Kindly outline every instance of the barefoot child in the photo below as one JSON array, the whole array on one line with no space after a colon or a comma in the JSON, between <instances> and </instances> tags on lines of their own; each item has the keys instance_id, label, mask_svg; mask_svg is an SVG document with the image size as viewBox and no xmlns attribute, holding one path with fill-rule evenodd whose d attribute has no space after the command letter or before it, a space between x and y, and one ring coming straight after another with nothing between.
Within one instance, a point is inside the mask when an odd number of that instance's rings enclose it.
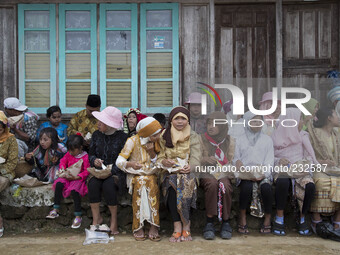
<instances>
[{"instance_id":1,"label":"barefoot child","mask_svg":"<svg viewBox=\"0 0 340 255\"><path fill-rule=\"evenodd\" d=\"M49 127L41 130L39 137L39 141L40 145L32 152L25 155L25 160L30 164L36 166L29 175L33 176L37 178L41 181L53 183L56 178L56 173L59 168L59 164L60 160L64 155L67 151L66 147L61 143L60 144L57 132L54 128Z\"/></svg>"},{"instance_id":2,"label":"barefoot child","mask_svg":"<svg viewBox=\"0 0 340 255\"><path fill-rule=\"evenodd\" d=\"M54 182L53 187L55 194L54 205L47 218L53 219L59 216L58 213L60 207L61 197L67 197L72 195L74 202L75 211L74 213L75 217L73 221L72 228L80 228L82 220L81 215L82 215L81 208L81 197L87 194L88 190L86 184L86 179L89 174L87 170L90 166L87 152L83 151L84 138L80 135L71 135L68 140L67 145L68 151L65 156L61 159L60 164L60 169L66 169L81 160L83 161L80 172L77 176L68 175L63 178L59 178Z\"/></svg>"}]
</instances>

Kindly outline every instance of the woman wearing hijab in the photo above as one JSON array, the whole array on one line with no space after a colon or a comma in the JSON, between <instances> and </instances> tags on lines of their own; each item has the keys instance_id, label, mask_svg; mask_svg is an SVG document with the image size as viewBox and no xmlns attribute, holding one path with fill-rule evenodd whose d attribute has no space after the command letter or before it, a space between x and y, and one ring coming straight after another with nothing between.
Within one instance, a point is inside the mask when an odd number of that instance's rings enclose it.
<instances>
[{"instance_id":1,"label":"woman wearing hijab","mask_svg":"<svg viewBox=\"0 0 340 255\"><path fill-rule=\"evenodd\" d=\"M270 168L274 165L274 155L273 144L271 138L261 132L263 124L262 117L254 114L249 111L243 115L245 126L245 135L237 138L234 160L233 161L237 168L241 173L243 169L248 168L252 169L256 168L264 174L262 178L249 180L239 180L240 192L239 203L240 215L239 219L238 232L243 234L247 234L249 233L246 221L246 210L252 198L253 197L260 193L264 205L264 216L265 216L263 224L260 230L261 233L266 234L271 232L272 193L272 186L271 188L272 181Z\"/></svg>"},{"instance_id":2,"label":"woman wearing hijab","mask_svg":"<svg viewBox=\"0 0 340 255\"><path fill-rule=\"evenodd\" d=\"M264 121L264 125L262 131L264 133L270 136L274 130L276 126L275 124L275 120L278 119L279 116L281 111L281 104L280 100L278 100L276 109L272 114L263 116ZM273 93L271 92L267 92L263 94L262 99L259 103L259 109L262 110L267 110L271 108L273 103Z\"/></svg>"},{"instance_id":3,"label":"woman wearing hijab","mask_svg":"<svg viewBox=\"0 0 340 255\"><path fill-rule=\"evenodd\" d=\"M303 114L303 125L302 130L309 132L310 129L312 128L313 120L315 117L315 115L319 108L319 103L316 99L312 98L307 102L302 105L312 114L307 116Z\"/></svg>"},{"instance_id":4,"label":"woman wearing hijab","mask_svg":"<svg viewBox=\"0 0 340 255\"><path fill-rule=\"evenodd\" d=\"M222 222L220 234L222 239L230 239L232 235L232 229L228 221L231 213L232 195L232 188L230 180L226 177L222 177L221 172L214 172L205 175L200 179L200 183L204 190L205 194L205 203L207 223L203 231L203 235L206 240L211 240L215 238L215 228L213 223L216 216ZM202 158L201 162L202 166L218 166L216 165L224 166L232 162L235 149L235 140L228 135L228 124L218 124L214 125L214 120L219 119L226 119L225 113L220 112L214 112L208 116L206 124L207 132L201 135L202 145Z\"/></svg>"},{"instance_id":5,"label":"woman wearing hijab","mask_svg":"<svg viewBox=\"0 0 340 255\"><path fill-rule=\"evenodd\" d=\"M282 123L286 120L295 120L298 125L293 127L279 125L272 135L276 165L285 166L295 165L298 167L307 165L306 159L309 163L318 164L312 147L310 142L308 133L302 130L303 123L301 111L296 108L288 108L286 114L280 116L280 123ZM306 175L300 177L300 175L295 178L277 178L280 176L276 176L276 189L275 195L277 212L273 225L273 233L277 235L285 235L284 216L284 211L289 191L289 186L292 185L292 195L298 200L298 208L296 208L300 217L298 227L299 234L304 235L310 235L311 233L305 220L305 216L309 209L315 192L315 187L311 173L307 172Z\"/></svg>"},{"instance_id":6,"label":"woman wearing hijab","mask_svg":"<svg viewBox=\"0 0 340 255\"><path fill-rule=\"evenodd\" d=\"M88 183L88 187L90 204L93 217L93 227L102 224L103 220L100 214L100 204L102 195L103 194L111 214L111 224L110 228L105 230L110 231L114 235L119 233L117 222L117 193L122 193L125 189L126 175L115 164L116 160L128 137L121 129L123 125L122 114L120 110L114 107L109 106L100 112L96 111L91 114L98 120L98 130L93 133L89 151L89 159L91 167L95 167L97 169L103 169L103 165L107 166L112 164L111 175L104 179L97 178L94 176L90 176Z\"/></svg>"},{"instance_id":7,"label":"woman wearing hijab","mask_svg":"<svg viewBox=\"0 0 340 255\"><path fill-rule=\"evenodd\" d=\"M15 176L14 168L16 168L18 160L18 145L15 136L9 132L9 129L7 125L8 121L6 116L3 111L0 111L0 193L9 186ZM4 231L3 224L3 220L0 215L0 237L2 236Z\"/></svg>"},{"instance_id":8,"label":"woman wearing hijab","mask_svg":"<svg viewBox=\"0 0 340 255\"><path fill-rule=\"evenodd\" d=\"M149 233L149 239L153 241L160 241L160 237L158 231L159 225L159 190L156 173L157 169L155 165L157 158L157 154L159 151L159 138L162 127L158 121L152 117L147 117L139 122L137 125L137 134L129 138L128 139L115 164L123 171L127 173L127 181L129 192L132 196L133 218L132 230L137 241L142 241L146 239L144 222L148 222L151 226Z\"/></svg>"},{"instance_id":9,"label":"woman wearing hijab","mask_svg":"<svg viewBox=\"0 0 340 255\"><path fill-rule=\"evenodd\" d=\"M327 166L326 171L317 171L313 174L316 190L314 199L311 205L311 210L313 213L312 228L318 232L318 225L322 226L322 220L321 215L332 216L332 223L329 227L330 233L326 234L328 238L340 241L340 179L339 175L340 161L340 138L338 133L333 128L340 128L339 117L333 108L320 108L316 114L316 118L313 122L313 127L309 132L311 143L314 149L316 157L319 163ZM328 170L334 168L334 171L339 173L328 173Z\"/></svg>"},{"instance_id":10,"label":"woman wearing hijab","mask_svg":"<svg viewBox=\"0 0 340 255\"><path fill-rule=\"evenodd\" d=\"M191 241L190 224L190 207L196 208L197 188L196 179L190 175L192 169L199 165L200 159L200 147L199 136L191 130L189 123L190 115L189 110L181 106L179 106L172 109L169 116L169 127L162 133L160 143L160 152L157 161L166 172L162 179L162 187L166 202L174 222L174 231L169 241L172 242Z\"/></svg>"},{"instance_id":11,"label":"woman wearing hijab","mask_svg":"<svg viewBox=\"0 0 340 255\"><path fill-rule=\"evenodd\" d=\"M124 126L125 131L129 136L130 137L134 135L136 135L137 131L136 130L137 125L139 122L141 120L147 117L146 115L142 114L138 108L130 108L124 116L125 120L126 118L125 128Z\"/></svg>"}]
</instances>

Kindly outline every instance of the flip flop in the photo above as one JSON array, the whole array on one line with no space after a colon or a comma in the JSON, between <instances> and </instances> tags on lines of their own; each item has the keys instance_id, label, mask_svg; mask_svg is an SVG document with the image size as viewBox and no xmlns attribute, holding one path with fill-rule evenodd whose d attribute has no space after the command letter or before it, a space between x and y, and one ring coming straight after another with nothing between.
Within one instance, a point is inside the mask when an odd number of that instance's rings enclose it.
<instances>
[{"instance_id":1,"label":"flip flop","mask_svg":"<svg viewBox=\"0 0 340 255\"><path fill-rule=\"evenodd\" d=\"M260 231L261 234L271 234L272 230L271 232L271 225L265 226L266 225L262 225ZM270 230L269 231L269 232L266 231Z\"/></svg>"},{"instance_id":2,"label":"flip flop","mask_svg":"<svg viewBox=\"0 0 340 255\"><path fill-rule=\"evenodd\" d=\"M179 232L173 232L172 236L170 237L169 242L175 243L177 242L181 242L181 233ZM172 240L174 241L171 241Z\"/></svg>"},{"instance_id":3,"label":"flip flop","mask_svg":"<svg viewBox=\"0 0 340 255\"><path fill-rule=\"evenodd\" d=\"M192 239L190 231L187 231L183 230L182 232L181 241L183 242L192 241Z\"/></svg>"}]
</instances>

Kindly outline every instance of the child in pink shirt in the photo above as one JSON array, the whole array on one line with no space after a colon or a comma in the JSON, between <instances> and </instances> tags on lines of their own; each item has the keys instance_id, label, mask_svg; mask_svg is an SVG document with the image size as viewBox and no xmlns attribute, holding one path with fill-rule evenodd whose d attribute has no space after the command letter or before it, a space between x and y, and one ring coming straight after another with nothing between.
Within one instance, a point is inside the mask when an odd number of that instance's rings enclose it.
<instances>
[{"instance_id":1,"label":"child in pink shirt","mask_svg":"<svg viewBox=\"0 0 340 255\"><path fill-rule=\"evenodd\" d=\"M67 147L68 151L65 155L60 161L60 169L65 169L73 165L81 159L83 160L80 172L76 177L69 175L66 177L60 177L56 179L53 185L53 189L55 190L55 194L54 205L47 218L53 219L59 216L58 212L60 207L61 197L67 197L72 195L74 201L75 211L75 217L73 221L72 228L80 228L82 219L81 216L82 214L81 209L81 197L87 194L88 190L86 184L86 179L89 174L87 170L90 166L87 152L83 151L83 146L84 140L81 135L71 135L67 142Z\"/></svg>"}]
</instances>

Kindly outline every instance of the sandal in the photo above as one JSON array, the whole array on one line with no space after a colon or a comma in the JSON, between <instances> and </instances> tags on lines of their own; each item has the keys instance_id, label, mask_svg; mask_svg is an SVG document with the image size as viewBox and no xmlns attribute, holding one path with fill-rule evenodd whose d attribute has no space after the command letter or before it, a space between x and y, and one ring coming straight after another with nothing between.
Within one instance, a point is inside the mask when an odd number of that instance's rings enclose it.
<instances>
[{"instance_id":1,"label":"sandal","mask_svg":"<svg viewBox=\"0 0 340 255\"><path fill-rule=\"evenodd\" d=\"M300 222L297 226L298 231L300 235L307 236L313 235L312 234L312 232L309 227L307 223L305 222L301 223Z\"/></svg>"},{"instance_id":2,"label":"sandal","mask_svg":"<svg viewBox=\"0 0 340 255\"><path fill-rule=\"evenodd\" d=\"M146 240L146 236L147 237L145 233L144 236L138 236L134 233L133 235L136 241L142 241Z\"/></svg>"},{"instance_id":3,"label":"sandal","mask_svg":"<svg viewBox=\"0 0 340 255\"><path fill-rule=\"evenodd\" d=\"M238 232L241 234L245 235L249 234L249 232L247 224L243 225L243 226L239 224L238 227ZM240 230L241 228L241 232Z\"/></svg>"},{"instance_id":4,"label":"sandal","mask_svg":"<svg viewBox=\"0 0 340 255\"><path fill-rule=\"evenodd\" d=\"M58 217L59 217L58 211L56 209L52 209L46 217L48 219L54 219Z\"/></svg>"},{"instance_id":5,"label":"sandal","mask_svg":"<svg viewBox=\"0 0 340 255\"><path fill-rule=\"evenodd\" d=\"M177 242L181 242L181 233L179 232L173 232L172 236L170 237L169 242L175 243Z\"/></svg>"},{"instance_id":6,"label":"sandal","mask_svg":"<svg viewBox=\"0 0 340 255\"><path fill-rule=\"evenodd\" d=\"M192 239L190 231L183 230L182 232L181 241L184 242L188 241L192 241Z\"/></svg>"},{"instance_id":7,"label":"sandal","mask_svg":"<svg viewBox=\"0 0 340 255\"><path fill-rule=\"evenodd\" d=\"M260 231L261 234L270 234L271 232L271 225L265 226L266 225L262 225Z\"/></svg>"},{"instance_id":8,"label":"sandal","mask_svg":"<svg viewBox=\"0 0 340 255\"><path fill-rule=\"evenodd\" d=\"M110 233L111 232L110 228L105 224L100 224L102 225L97 224L97 225L91 225L91 227L92 229L92 226L95 226L95 230L93 230L99 232L103 232Z\"/></svg>"},{"instance_id":9,"label":"sandal","mask_svg":"<svg viewBox=\"0 0 340 255\"><path fill-rule=\"evenodd\" d=\"M203 230L203 236L205 240L211 240L215 239L215 231L214 224L212 223L207 223L204 229Z\"/></svg>"},{"instance_id":10,"label":"sandal","mask_svg":"<svg viewBox=\"0 0 340 255\"><path fill-rule=\"evenodd\" d=\"M285 229L285 224L280 224L275 221L273 221L273 231L272 231L274 235L283 236L287 235L286 234Z\"/></svg>"},{"instance_id":11,"label":"sandal","mask_svg":"<svg viewBox=\"0 0 340 255\"><path fill-rule=\"evenodd\" d=\"M220 235L222 239L231 239L232 235L232 229L229 223L230 222L223 222L221 226Z\"/></svg>"}]
</instances>

